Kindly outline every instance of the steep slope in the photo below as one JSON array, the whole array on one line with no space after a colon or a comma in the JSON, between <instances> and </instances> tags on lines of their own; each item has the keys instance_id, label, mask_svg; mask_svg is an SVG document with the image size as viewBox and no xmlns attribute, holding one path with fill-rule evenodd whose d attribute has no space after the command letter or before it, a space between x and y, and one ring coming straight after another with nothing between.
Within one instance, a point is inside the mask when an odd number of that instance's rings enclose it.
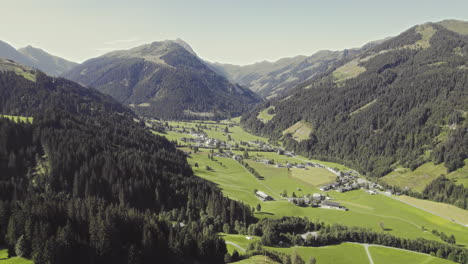
<instances>
[{"instance_id":1,"label":"steep slope","mask_svg":"<svg viewBox=\"0 0 468 264\"><path fill-rule=\"evenodd\" d=\"M226 247L223 241L216 233L221 231L224 224L244 223L251 220L251 209L224 197L219 189L202 179L194 176L186 160L186 156L165 138L153 135L131 110L123 106L114 99L93 89L88 89L64 78L52 78L36 70L2 59L0 63L0 114L33 117L33 122L14 122L0 116L0 245L8 247L12 253L16 247L23 257L32 258L35 263L154 263L155 259L163 263L223 263Z\"/></svg>"},{"instance_id":2,"label":"steep slope","mask_svg":"<svg viewBox=\"0 0 468 264\"><path fill-rule=\"evenodd\" d=\"M69 70L78 64L58 57L50 54L40 49L29 46L17 50L6 42L0 41L0 57L12 60L23 65L35 68L40 70L50 75L54 76L58 76Z\"/></svg>"},{"instance_id":3,"label":"steep slope","mask_svg":"<svg viewBox=\"0 0 468 264\"><path fill-rule=\"evenodd\" d=\"M23 48L18 49L18 53L19 52L31 60L37 68L46 73L53 76L59 76L64 73L70 70L74 67L78 65L77 63L71 62L59 57L50 54L46 52L41 49L35 48L31 46L28 46Z\"/></svg>"},{"instance_id":4,"label":"steep slope","mask_svg":"<svg viewBox=\"0 0 468 264\"><path fill-rule=\"evenodd\" d=\"M2 41L0 41L0 57L10 59L21 64L32 67L36 67L33 61L19 52L13 47L7 43Z\"/></svg>"},{"instance_id":5,"label":"steep slope","mask_svg":"<svg viewBox=\"0 0 468 264\"><path fill-rule=\"evenodd\" d=\"M136 112L144 116L168 119L196 119L211 118L215 119L238 115L247 110L262 100L251 91L238 85L231 84L227 79L219 75L206 66L199 58L175 41L162 41L127 50L111 52L100 57L88 60L63 76L69 79L74 80L89 87L93 87L116 98L117 100L134 108Z\"/></svg>"},{"instance_id":6,"label":"steep slope","mask_svg":"<svg viewBox=\"0 0 468 264\"><path fill-rule=\"evenodd\" d=\"M332 51L326 50L320 51L310 56L298 56L291 58L284 58L274 62L269 62L265 61L249 65L243 66L215 63L209 63L212 68L219 73L227 77L230 81L249 88L264 98L271 99L287 92L299 84L309 79L313 78L317 75L326 71L329 67L335 63L353 56L378 44L385 40L380 40L369 43L358 49L349 49L341 51Z\"/></svg>"},{"instance_id":7,"label":"steep slope","mask_svg":"<svg viewBox=\"0 0 468 264\"><path fill-rule=\"evenodd\" d=\"M438 163L444 162L449 172L463 166L463 160L468 157L468 145L466 113L468 112L468 37L448 30L442 26L430 23L411 28L399 35L334 66L319 76L296 87L290 95L268 103L243 116L242 124L253 132L284 141L285 145L305 155L339 161L355 167L371 176L382 176L399 166L414 168L423 163L432 160ZM309 135L300 137L286 131L299 122L308 128ZM271 120L259 119L259 113L270 107Z\"/></svg>"}]
</instances>

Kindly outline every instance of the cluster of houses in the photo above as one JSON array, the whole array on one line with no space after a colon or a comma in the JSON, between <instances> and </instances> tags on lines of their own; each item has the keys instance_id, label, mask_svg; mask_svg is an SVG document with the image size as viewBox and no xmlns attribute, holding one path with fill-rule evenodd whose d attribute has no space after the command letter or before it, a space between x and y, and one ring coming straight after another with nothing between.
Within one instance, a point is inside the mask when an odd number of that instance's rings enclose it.
<instances>
[{"instance_id":1,"label":"cluster of houses","mask_svg":"<svg viewBox=\"0 0 468 264\"><path fill-rule=\"evenodd\" d=\"M334 182L321 186L320 189L322 191L336 190L337 192L341 192L341 193L361 188L363 185L359 183L358 179L359 179L357 172L353 171L347 171L343 172L336 170L335 169L326 167L327 169L336 175L337 175L337 180Z\"/></svg>"},{"instance_id":2,"label":"cluster of houses","mask_svg":"<svg viewBox=\"0 0 468 264\"><path fill-rule=\"evenodd\" d=\"M339 210L348 211L348 208L345 207L340 205L339 203L330 201L331 198L320 193L315 193L312 195L308 195L301 197L291 197L287 198L289 202L293 203L298 206L304 207L308 206L313 207L317 207L331 209L335 209Z\"/></svg>"}]
</instances>

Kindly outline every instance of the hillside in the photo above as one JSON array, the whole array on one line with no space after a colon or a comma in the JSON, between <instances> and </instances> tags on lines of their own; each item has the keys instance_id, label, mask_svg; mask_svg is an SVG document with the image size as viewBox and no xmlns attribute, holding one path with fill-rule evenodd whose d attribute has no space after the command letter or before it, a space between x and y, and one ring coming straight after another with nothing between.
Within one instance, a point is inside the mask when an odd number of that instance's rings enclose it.
<instances>
[{"instance_id":1,"label":"hillside","mask_svg":"<svg viewBox=\"0 0 468 264\"><path fill-rule=\"evenodd\" d=\"M111 95L119 101L130 106L138 113L148 117L170 119L218 119L224 117L239 115L262 100L250 90L231 83L225 78L216 73L205 65L194 53L189 51L181 41L162 41L126 50L112 52L85 62L64 75L64 77L78 82L89 87L93 87L104 93Z\"/></svg>"},{"instance_id":2,"label":"hillside","mask_svg":"<svg viewBox=\"0 0 468 264\"><path fill-rule=\"evenodd\" d=\"M0 57L12 60L23 65L35 68L40 70L44 72L49 75L58 76L69 70L78 64L68 61L59 57L50 54L40 49L29 46L17 50L6 42L0 41Z\"/></svg>"},{"instance_id":3,"label":"hillside","mask_svg":"<svg viewBox=\"0 0 468 264\"><path fill-rule=\"evenodd\" d=\"M215 234L222 230L223 225L246 224L252 220L250 208L225 198L217 187L206 181L194 176L186 160L186 156L167 140L151 133L132 111L112 98L93 89L88 89L66 79L49 77L43 73L7 60L0 60L0 115L30 117L34 119L0 118L0 247L6 247L20 257L31 259L36 263L153 263L155 258L164 263L222 263L226 252L225 243Z\"/></svg>"},{"instance_id":4,"label":"hillside","mask_svg":"<svg viewBox=\"0 0 468 264\"><path fill-rule=\"evenodd\" d=\"M349 49L341 51L336 51L322 50L310 56L298 56L290 58L283 58L277 61L273 62L264 61L249 65L241 66L228 64L214 63L209 64L211 67L221 74L227 77L230 81L249 88L264 98L271 99L286 93L299 84L314 77L319 74L325 72L329 67L335 63L348 58L362 51L370 48L383 41L376 41L369 43L358 49Z\"/></svg>"},{"instance_id":5,"label":"hillside","mask_svg":"<svg viewBox=\"0 0 468 264\"><path fill-rule=\"evenodd\" d=\"M282 141L289 148L311 157L339 161L356 168L370 176L380 177L399 167L404 167L414 169L426 162L445 163L448 173L463 166L468 154L468 143L466 114L468 110L468 37L447 29L439 24L430 23L414 27L399 35L333 66L324 73L296 87L289 95L267 103L243 116L241 121L244 127L258 134ZM300 121L308 125L309 135L305 137L295 138L293 134L284 132ZM266 122L258 117L264 110L273 107L271 119ZM467 23L460 22L457 30Z\"/></svg>"}]
</instances>

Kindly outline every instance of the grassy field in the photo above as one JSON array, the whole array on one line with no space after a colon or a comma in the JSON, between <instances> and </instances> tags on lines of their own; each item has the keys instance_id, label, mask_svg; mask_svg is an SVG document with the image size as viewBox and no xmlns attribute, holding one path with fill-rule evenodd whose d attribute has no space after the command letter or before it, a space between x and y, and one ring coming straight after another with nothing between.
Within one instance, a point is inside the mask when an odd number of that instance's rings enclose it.
<instances>
[{"instance_id":1,"label":"grassy field","mask_svg":"<svg viewBox=\"0 0 468 264\"><path fill-rule=\"evenodd\" d=\"M447 260L434 257L422 254L405 251L389 248L380 247L376 246L370 246L369 249L373 260L375 264L383 264L406 263L411 263L418 264L416 263L433 264L451 264L456 263Z\"/></svg>"},{"instance_id":2,"label":"grassy field","mask_svg":"<svg viewBox=\"0 0 468 264\"><path fill-rule=\"evenodd\" d=\"M196 175L214 182L221 188L226 195L236 200L242 201L252 206L262 203L262 212L255 215L259 217L277 218L284 216L291 216L308 217L313 220L318 219L330 223L337 223L352 226L358 226L370 228L380 232L379 222L384 222L390 234L407 238L416 238L420 237L439 241L439 238L426 231L422 230L423 225L426 230L436 229L447 234L455 234L458 244L468 245L468 230L462 226L445 219L382 195L370 195L361 190L343 193L333 191L327 192L334 200L349 208L348 212L336 210L295 206L287 201L281 199L279 194L286 190L290 196L294 192L298 195L319 192L318 188L294 179L289 176L287 169L279 169L249 160L247 162L259 172L266 179L258 180L246 172L242 166L232 159L224 158L217 158L219 162L222 162L223 166L207 158L207 153L198 153L188 159L190 164L198 163L199 167L194 169ZM261 190L279 200L271 202L260 202L253 193L254 189ZM212 167L214 171L209 171L205 169L206 164Z\"/></svg>"},{"instance_id":3,"label":"grassy field","mask_svg":"<svg viewBox=\"0 0 468 264\"><path fill-rule=\"evenodd\" d=\"M318 188L322 185L335 181L336 175L322 168L307 168L307 170L295 168L291 168L289 172L289 176L294 179L304 183L310 186L313 186Z\"/></svg>"},{"instance_id":4,"label":"grassy field","mask_svg":"<svg viewBox=\"0 0 468 264\"><path fill-rule=\"evenodd\" d=\"M268 111L271 109L275 110L275 106L271 106L263 110L258 114L257 118L264 123L268 123L275 115L276 114L268 114Z\"/></svg>"},{"instance_id":5,"label":"grassy field","mask_svg":"<svg viewBox=\"0 0 468 264\"><path fill-rule=\"evenodd\" d=\"M248 240L245 235L237 235L220 233L220 236L227 242L231 242L236 244L245 249L247 249L248 245L252 243L256 242L260 240L260 238L255 236L248 236L253 238L249 240ZM236 247L232 245L228 244L227 245L228 251L231 255L234 250L237 250L239 254L243 254L244 252L240 250Z\"/></svg>"},{"instance_id":6,"label":"grassy field","mask_svg":"<svg viewBox=\"0 0 468 264\"><path fill-rule=\"evenodd\" d=\"M294 140L299 141L306 140L310 138L310 134L312 131L312 129L309 124L306 123L302 121L300 121L283 131L283 135L290 134L291 134Z\"/></svg>"},{"instance_id":7,"label":"grassy field","mask_svg":"<svg viewBox=\"0 0 468 264\"><path fill-rule=\"evenodd\" d=\"M3 264L32 264L34 263L30 260L25 259L23 258L15 257L8 259L8 251L5 249L0 249L0 263Z\"/></svg>"},{"instance_id":8,"label":"grassy field","mask_svg":"<svg viewBox=\"0 0 468 264\"><path fill-rule=\"evenodd\" d=\"M369 263L364 247L360 245L347 243L344 243L339 245L322 247L304 247L282 248L275 248L267 247L268 249L290 254L296 251L306 263L313 255L316 259L317 263L350 264L360 264ZM376 264L380 264L377 261Z\"/></svg>"},{"instance_id":9,"label":"grassy field","mask_svg":"<svg viewBox=\"0 0 468 264\"><path fill-rule=\"evenodd\" d=\"M333 76L337 82L342 82L348 79L353 78L366 71L366 68L363 67L358 65L361 61L357 59L351 61L340 67L333 72Z\"/></svg>"},{"instance_id":10,"label":"grassy field","mask_svg":"<svg viewBox=\"0 0 468 264\"><path fill-rule=\"evenodd\" d=\"M463 184L464 186L468 186L468 159L465 160L465 166L451 173L447 174L447 170L444 164L435 165L432 161L424 164L412 171L406 168L398 168L393 171L382 178L381 179L388 184L398 186L402 188L408 187L414 191L422 192L425 187L432 181L439 176L443 174L447 175L448 178L455 179L458 184Z\"/></svg>"},{"instance_id":11,"label":"grassy field","mask_svg":"<svg viewBox=\"0 0 468 264\"><path fill-rule=\"evenodd\" d=\"M1 115L0 113L0 118L6 118L11 120L15 122L28 122L32 123L33 122L33 118L31 117L17 116L5 115Z\"/></svg>"},{"instance_id":12,"label":"grassy field","mask_svg":"<svg viewBox=\"0 0 468 264\"><path fill-rule=\"evenodd\" d=\"M465 210L452 205L425 200L423 200L403 195L398 197L399 199L410 203L435 213L440 214L460 222L468 226L468 210Z\"/></svg>"},{"instance_id":13,"label":"grassy field","mask_svg":"<svg viewBox=\"0 0 468 264\"><path fill-rule=\"evenodd\" d=\"M359 226L373 229L378 232L382 232L379 222L384 222L388 233L396 236L414 239L418 237L440 241L440 238L431 234L430 230L436 229L449 235L454 234L458 244L468 246L468 231L465 227L448 220L393 199L384 195L371 195L361 190L344 193L331 191L327 194L336 201L350 209L349 211L342 211L330 209L303 207L298 207L279 196L285 189L290 196L294 191L298 196L320 192L317 187L328 180L333 180L334 176L324 169L318 170L307 170L294 169L289 171L285 168L278 168L274 166L255 162L251 159L245 161L263 176L265 180L259 180L245 170L243 166L233 159L216 157L216 161L208 160L208 151L202 150L196 154L192 154L188 159L196 175L216 183L228 197L247 203L251 206L262 205L262 212L255 214L260 218L276 218L287 216L307 217L312 220L319 220L329 223L337 223L352 226ZM278 163L286 163L305 162L309 160L301 156L289 157L272 152L261 152L249 151L249 156L261 159L272 159ZM254 188L263 191L277 200L272 202L261 202L254 194ZM324 165L342 170L349 169L339 164L319 161ZM213 170L206 170L206 166L210 166ZM230 127L231 131L237 127ZM196 162L199 167L194 167Z\"/></svg>"},{"instance_id":14,"label":"grassy field","mask_svg":"<svg viewBox=\"0 0 468 264\"><path fill-rule=\"evenodd\" d=\"M265 256L253 256L253 257L240 261L234 263L239 264L260 264L258 263L267 264L277 264L279 263L274 261L270 258Z\"/></svg>"}]
</instances>

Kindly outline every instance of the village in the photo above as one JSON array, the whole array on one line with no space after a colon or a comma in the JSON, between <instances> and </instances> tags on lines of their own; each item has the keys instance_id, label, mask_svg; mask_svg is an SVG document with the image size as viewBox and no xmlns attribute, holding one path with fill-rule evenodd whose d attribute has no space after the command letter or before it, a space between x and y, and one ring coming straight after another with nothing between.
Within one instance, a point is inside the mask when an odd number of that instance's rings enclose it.
<instances>
[{"instance_id":1,"label":"village","mask_svg":"<svg viewBox=\"0 0 468 264\"><path fill-rule=\"evenodd\" d=\"M318 193L310 194L298 197L292 192L292 197L282 194L282 198L297 206L304 207L310 207L341 210L348 211L349 209L332 200L328 192L333 191L340 193L361 189L372 195L378 194L385 190L378 184L365 179L356 171L352 170L343 171L329 167L317 162L293 162L277 163L272 159L264 158L260 155L249 157L255 162L278 168L296 169L323 168L336 175L336 179L334 182L322 185L319 190L327 194ZM215 138L210 138L203 129L210 129L206 126L199 125L197 128L191 127L173 127L165 126L166 130L190 135L190 137L183 137L179 139L189 147L193 149L205 148L206 149L212 149L211 154L215 157L230 158L242 163L242 161L248 151L267 152L276 152L277 155L281 155L292 158L297 156L293 151L289 151L282 147L274 146L262 141L258 141L237 142L230 139L228 127L221 131L227 135L228 140L226 141ZM276 200L263 191L255 190L256 197L263 202L271 202ZM385 195L395 194L390 190L386 190ZM244 151L244 155L236 154L235 151ZM191 152L185 152L189 156Z\"/></svg>"}]
</instances>

